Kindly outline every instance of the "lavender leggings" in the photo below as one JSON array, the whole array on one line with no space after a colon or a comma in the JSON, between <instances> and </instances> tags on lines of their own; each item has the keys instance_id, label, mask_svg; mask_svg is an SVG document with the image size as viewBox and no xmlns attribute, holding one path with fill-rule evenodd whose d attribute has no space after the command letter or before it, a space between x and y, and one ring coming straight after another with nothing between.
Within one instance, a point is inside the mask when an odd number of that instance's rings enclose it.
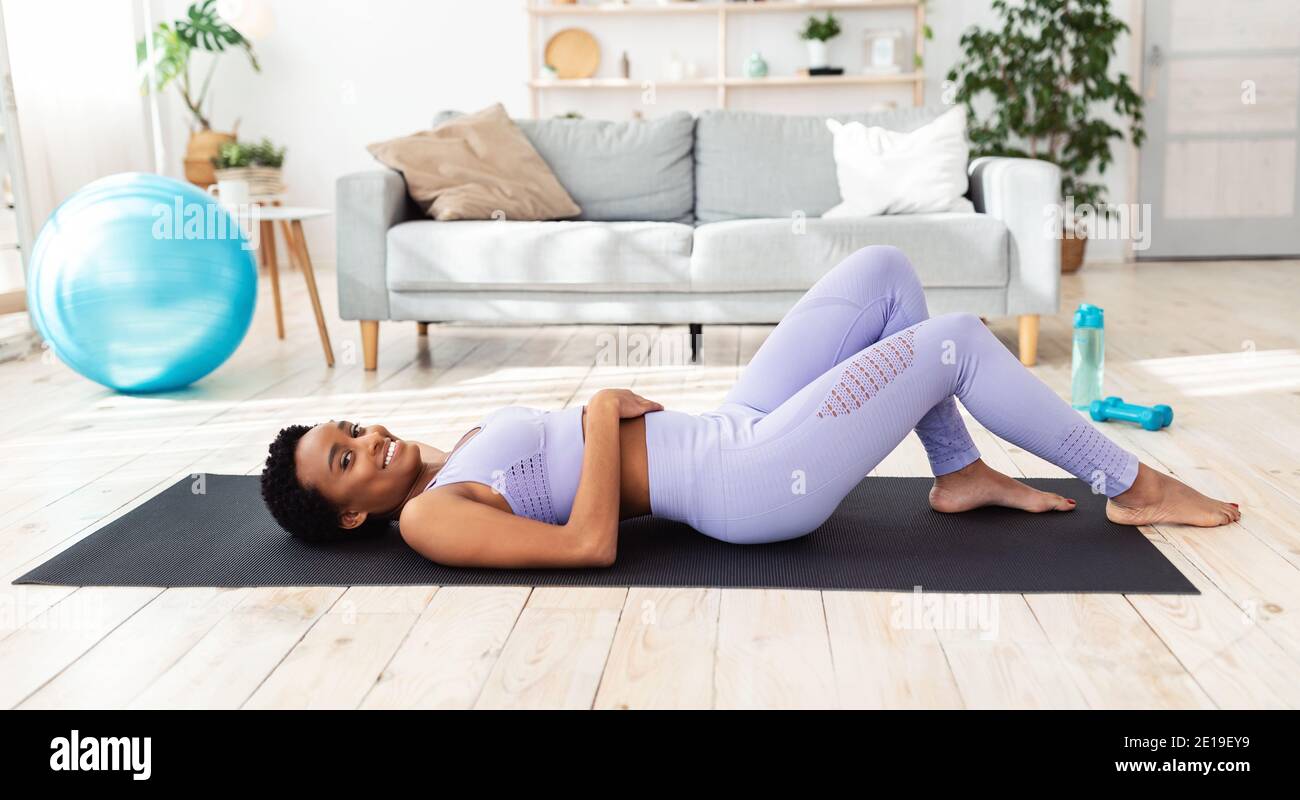
<instances>
[{"instance_id":1,"label":"lavender leggings","mask_svg":"<svg viewBox=\"0 0 1300 800\"><path fill-rule=\"evenodd\" d=\"M975 315L961 313L930 318L920 282L903 253L894 247L872 246L856 251L831 270L802 297L769 336L717 410L696 415L667 411L646 415L652 512L689 523L706 535L736 543L759 543L798 537L821 525L856 484L915 429L936 477L959 469L980 458L959 414L954 397L990 432L1059 466L1111 497L1128 489L1137 475L1138 459L1108 439L1020 364Z\"/></svg>"}]
</instances>

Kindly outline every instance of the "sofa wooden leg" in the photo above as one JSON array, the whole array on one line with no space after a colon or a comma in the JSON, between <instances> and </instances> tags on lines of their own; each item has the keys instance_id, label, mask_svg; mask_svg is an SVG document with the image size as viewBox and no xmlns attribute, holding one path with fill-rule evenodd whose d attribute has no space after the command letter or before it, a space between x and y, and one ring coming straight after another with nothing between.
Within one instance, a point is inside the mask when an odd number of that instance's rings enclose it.
<instances>
[{"instance_id":1,"label":"sofa wooden leg","mask_svg":"<svg viewBox=\"0 0 1300 800\"><path fill-rule=\"evenodd\" d=\"M420 336L427 336L428 332L428 322L417 322L418 329L417 327L419 337Z\"/></svg>"},{"instance_id":2,"label":"sofa wooden leg","mask_svg":"<svg viewBox=\"0 0 1300 800\"><path fill-rule=\"evenodd\" d=\"M1019 315L1019 356L1021 363L1028 367L1036 364L1039 330L1039 315L1035 314Z\"/></svg>"},{"instance_id":3,"label":"sofa wooden leg","mask_svg":"<svg viewBox=\"0 0 1300 800\"><path fill-rule=\"evenodd\" d=\"M689 328L691 356L691 363L699 363L699 352L702 336L702 323L690 323Z\"/></svg>"},{"instance_id":4,"label":"sofa wooden leg","mask_svg":"<svg viewBox=\"0 0 1300 800\"><path fill-rule=\"evenodd\" d=\"M377 320L364 320L360 321L363 348L364 364L366 370L373 371L377 369L379 324Z\"/></svg>"}]
</instances>

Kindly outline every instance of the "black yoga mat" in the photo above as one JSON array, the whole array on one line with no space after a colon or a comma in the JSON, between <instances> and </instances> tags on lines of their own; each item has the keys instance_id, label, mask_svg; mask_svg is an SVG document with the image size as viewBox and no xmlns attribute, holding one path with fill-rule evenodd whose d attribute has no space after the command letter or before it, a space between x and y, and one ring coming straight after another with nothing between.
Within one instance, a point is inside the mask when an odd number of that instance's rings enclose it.
<instances>
[{"instance_id":1,"label":"black yoga mat","mask_svg":"<svg viewBox=\"0 0 1300 800\"><path fill-rule=\"evenodd\" d=\"M616 565L597 569L490 569L445 567L425 559L406 546L394 525L386 536L332 544L305 544L277 526L261 503L257 476L206 474L204 492L194 493L195 478L186 478L17 579L15 583L98 586L509 585L719 587L960 592L1010 592L1194 594L1200 593L1135 527L1112 524L1103 515L1105 499L1074 479L1029 479L1031 485L1077 499L1073 512L1036 514L989 508L954 515L935 512L926 505L931 479L871 477L857 486L827 523L805 537L771 544L733 545L709 538L680 523L645 516L622 523Z\"/></svg>"}]
</instances>

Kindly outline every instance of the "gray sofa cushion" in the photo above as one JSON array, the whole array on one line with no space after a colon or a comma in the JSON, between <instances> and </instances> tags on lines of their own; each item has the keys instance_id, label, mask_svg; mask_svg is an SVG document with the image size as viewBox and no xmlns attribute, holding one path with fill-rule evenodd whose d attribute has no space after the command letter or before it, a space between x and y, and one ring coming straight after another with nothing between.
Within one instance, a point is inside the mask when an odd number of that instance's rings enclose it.
<instances>
[{"instance_id":1,"label":"gray sofa cushion","mask_svg":"<svg viewBox=\"0 0 1300 800\"><path fill-rule=\"evenodd\" d=\"M693 229L690 225L663 222L517 221L451 221L415 220L394 225L387 233L387 285L391 291L548 289L582 292L637 291L688 291Z\"/></svg>"},{"instance_id":2,"label":"gray sofa cushion","mask_svg":"<svg viewBox=\"0 0 1300 800\"><path fill-rule=\"evenodd\" d=\"M1003 222L983 214L940 213L928 214L802 220L793 222L787 218L735 220L697 226L691 260L691 286L693 291L751 291L806 290L839 261L861 247L880 243L901 248L915 267L925 288L950 288L1006 287L1008 280L1009 234Z\"/></svg>"},{"instance_id":3,"label":"gray sofa cushion","mask_svg":"<svg viewBox=\"0 0 1300 800\"><path fill-rule=\"evenodd\" d=\"M582 210L578 220L692 222L694 201L693 150L695 120L688 112L676 111L659 118L623 121L575 119L515 119L516 123ZM462 112L444 110L434 117L434 126Z\"/></svg>"},{"instance_id":4,"label":"gray sofa cushion","mask_svg":"<svg viewBox=\"0 0 1300 800\"><path fill-rule=\"evenodd\" d=\"M505 323L534 324L637 324L668 325L690 323L717 324L778 323L802 296L804 291L642 292L603 292L580 295L572 291L518 290L466 291L442 290L436 291L391 293L391 314L386 320L470 321L497 325ZM962 312L993 316L1007 313L1006 288L937 288L927 291L927 305L932 315ZM689 342L683 342L683 352L689 353ZM675 332L685 339L685 328Z\"/></svg>"},{"instance_id":5,"label":"gray sofa cushion","mask_svg":"<svg viewBox=\"0 0 1300 800\"><path fill-rule=\"evenodd\" d=\"M886 112L805 116L730 110L703 110L696 123L695 164L695 218L702 223L745 218L789 217L796 213L816 218L841 201L833 155L833 139L824 121L830 116L842 122L859 121L866 125L908 132L925 125L947 109L940 106L892 110Z\"/></svg>"}]
</instances>

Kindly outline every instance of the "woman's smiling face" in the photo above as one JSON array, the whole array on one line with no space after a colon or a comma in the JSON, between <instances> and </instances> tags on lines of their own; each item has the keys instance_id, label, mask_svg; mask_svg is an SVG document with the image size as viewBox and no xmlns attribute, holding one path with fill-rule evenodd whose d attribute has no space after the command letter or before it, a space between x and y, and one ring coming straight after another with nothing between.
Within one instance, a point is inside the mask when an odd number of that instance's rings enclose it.
<instances>
[{"instance_id":1,"label":"woman's smiling face","mask_svg":"<svg viewBox=\"0 0 1300 800\"><path fill-rule=\"evenodd\" d=\"M295 453L295 465L299 481L305 488L314 488L339 510L341 527L351 528L364 522L366 515L381 515L396 511L408 495L423 466L419 445L395 438L383 425L364 425L346 420L332 421L316 425L302 436Z\"/></svg>"}]
</instances>

